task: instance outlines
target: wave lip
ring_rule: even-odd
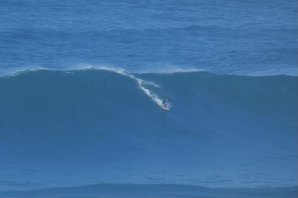
[[[218,72],[211,72],[205,69],[201,68],[193,67],[168,65],[164,65],[161,67],[149,67],[151,68],[145,67],[141,70],[135,71],[130,71],[120,67],[108,65],[100,65],[82,64],[80,65],[75,65],[62,67],[56,68],[58,67],[45,67],[41,66],[31,67],[21,67],[5,68],[0,70],[0,77],[6,77],[20,75],[24,73],[38,71],[45,71],[43,70],[52,71],[60,71],[69,72],[78,71],[99,70],[109,71],[124,75],[131,77],[136,74],[170,74],[181,73],[206,72],[215,74],[220,75],[226,75],[247,76],[257,77],[266,76],[278,76],[282,75],[289,76],[298,76],[298,68],[290,68],[286,70],[282,71],[274,69],[261,71],[239,72],[226,73]]]

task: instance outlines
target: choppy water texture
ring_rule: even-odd
[[[204,69],[211,72],[260,75],[275,74],[284,74],[297,75],[298,33],[298,4],[296,0],[265,0],[261,1],[215,0],[211,1],[207,0],[164,0],[137,1],[129,0],[124,1],[114,0],[67,0],[63,1],[53,0],[44,1],[34,0],[2,0],[0,8],[0,66],[2,73],[14,69],[38,67],[70,67],[88,64],[111,65],[124,68],[131,71],[158,71],[173,67],[187,67]]]
[[[298,2],[293,0],[238,1],[234,0],[222,1],[189,0],[183,1],[115,1],[75,0],[69,1],[5,0],[0,2],[0,197],[200,197],[297,197],[298,175],[298,36]],[[169,111],[162,110],[163,102],[168,99]]]

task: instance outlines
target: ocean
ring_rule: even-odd
[[[124,197],[290,197],[298,197],[298,2],[294,0],[237,1],[233,0],[166,0],[162,1],[150,0],[144,1],[96,0],[0,0],[0,197],[22,198],[49,197],[65,198]]]

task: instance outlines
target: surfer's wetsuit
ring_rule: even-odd
[[[169,107],[168,106],[168,102],[169,100],[167,98],[165,101],[164,99],[162,103],[165,108]]]

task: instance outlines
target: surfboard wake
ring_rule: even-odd
[[[157,84],[153,82],[143,80],[143,79],[137,77],[131,73],[128,72],[123,69],[118,69],[106,67],[102,67],[99,69],[104,70],[114,72],[127,77],[135,81],[138,85],[138,86],[144,93],[146,95],[161,108],[164,110],[169,111],[171,108],[171,106],[169,102],[165,102],[166,100],[162,98],[148,87],[148,86],[152,86],[158,88],[160,88],[161,87]]]

